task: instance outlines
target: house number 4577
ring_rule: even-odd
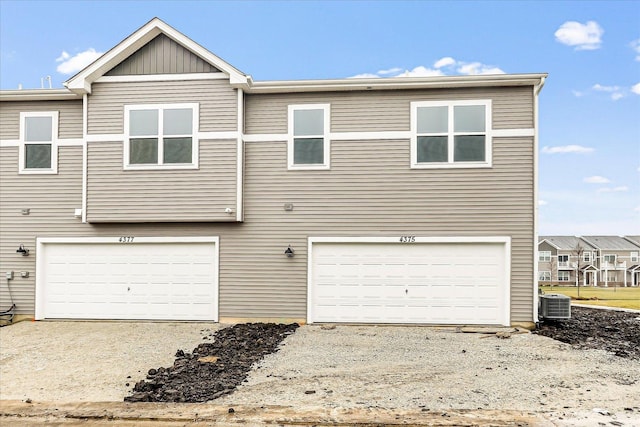
[[[130,236],[123,236],[119,238],[119,242],[122,243],[132,243],[134,239],[134,237]]]

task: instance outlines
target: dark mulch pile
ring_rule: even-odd
[[[640,314],[580,307],[571,307],[571,319],[558,321],[544,321],[534,333],[549,337],[572,345],[577,348],[584,349],[599,349],[612,352],[617,356],[634,359],[640,359]]]
[[[252,323],[235,325],[212,334],[214,342],[201,344],[190,354],[178,349],[173,367],[150,369],[146,379],[136,383],[131,396],[127,396],[124,400],[128,402],[206,402],[231,393],[245,380],[253,364],[261,360],[265,355],[276,352],[280,343],[297,329],[299,324],[271,324]]]

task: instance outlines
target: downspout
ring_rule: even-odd
[[[88,134],[88,96],[85,92],[83,95],[83,141],[82,148],[83,146],[82,173],[82,223],[87,223],[87,196],[88,174],[88,140],[87,142]]]
[[[538,118],[538,109],[539,105],[538,96],[545,83],[545,77],[541,77],[539,83],[533,87],[534,103],[534,133],[533,156],[533,204],[534,208],[533,223],[533,242],[534,246],[533,257],[533,281],[534,285],[533,294],[533,322],[537,324],[539,315],[538,310],[539,288],[538,280],[539,278],[538,259],[539,259],[538,246],[539,233],[538,228],[538,165],[538,149],[539,141]]]

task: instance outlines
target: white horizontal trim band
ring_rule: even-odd
[[[82,146],[85,142],[80,138],[70,138],[68,139],[58,139],[55,144],[58,146]],[[21,142],[20,140],[0,140],[0,147],[16,147],[20,146]]]
[[[219,71],[218,73],[198,73],[166,74],[144,75],[108,76],[103,76],[97,79],[95,83],[109,83],[132,82],[147,82],[170,81],[184,81],[207,80],[216,80],[229,79],[228,75]]]
[[[376,140],[410,139],[412,135],[411,131],[380,131],[378,132],[332,132],[328,134],[328,139],[337,141]],[[532,128],[526,128],[522,129],[506,129],[492,130],[489,134],[493,137],[533,137],[535,130]],[[282,142],[288,140],[288,134],[249,134],[243,136],[244,142]]]
[[[531,128],[524,128],[520,129],[493,129],[490,134],[494,137],[533,137],[535,134],[535,129]]]
[[[510,243],[511,239],[509,236],[457,236],[435,237],[428,237],[412,236],[415,240],[411,243],[400,243],[400,235],[396,236],[388,237],[309,237],[308,239],[311,244],[316,243],[397,243],[403,245],[409,245],[417,243],[504,243],[502,244]]]
[[[167,243],[171,242],[178,243],[196,243],[200,242],[205,243],[218,243],[219,237],[215,236],[171,237],[137,237],[139,236],[124,233],[126,234],[124,236],[108,237],[70,237],[66,238],[62,237],[42,238],[37,238],[37,244],[64,243],[81,243],[85,244],[96,243],[110,243],[115,244],[130,245],[138,243]],[[133,240],[125,242],[121,241],[122,237],[132,238]]]

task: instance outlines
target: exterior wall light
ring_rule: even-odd
[[[23,256],[28,256],[29,252],[29,250],[27,249],[25,249],[23,244],[20,244],[18,250],[17,248],[16,253],[20,253]]]
[[[289,258],[295,257],[294,256],[295,252],[294,251],[291,247],[290,244],[287,249],[284,252],[285,255]]]

